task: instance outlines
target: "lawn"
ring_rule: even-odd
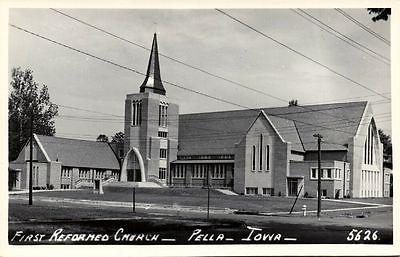
[[[261,212],[288,212],[293,204],[295,199],[294,198],[278,197],[249,196],[239,195],[236,196],[226,195],[214,190],[210,190],[210,207],[223,209],[226,208],[238,210]],[[136,202],[140,203],[163,204],[177,207],[182,206],[207,207],[207,189],[199,188],[136,188]],[[105,187],[103,195],[94,194],[91,190],[69,191],[56,191],[40,192],[34,193],[34,196],[42,196],[58,198],[82,199],[103,201],[132,202],[132,189],[119,187]],[[341,208],[361,207],[364,205],[344,202],[340,202],[322,201],[322,210]],[[302,205],[307,205],[308,210],[317,210],[317,199],[302,198],[297,201],[294,211],[301,211]],[[363,201],[363,199],[356,199],[359,201]]]

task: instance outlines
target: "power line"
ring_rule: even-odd
[[[233,136],[225,137],[219,137],[213,138],[201,136],[196,137],[190,136],[190,138],[186,138],[183,140],[187,143],[188,142],[197,142],[200,140],[205,138],[210,140],[214,142],[228,140],[226,139],[236,138],[235,135],[231,135]],[[97,134],[90,134],[70,133],[57,133],[57,136],[62,135],[68,136],[72,135],[75,136],[79,136],[82,138],[94,138],[98,136]],[[213,147],[207,146],[207,148],[200,147],[196,147],[197,151],[199,149],[204,149],[208,150],[213,149],[235,149],[238,147],[234,146],[229,146]],[[334,145],[338,145],[344,147],[344,145],[340,143],[335,142],[326,140],[323,142]],[[315,141],[310,141],[308,142],[296,143],[292,142],[292,145],[299,145],[303,146],[305,144],[315,143]],[[146,139],[136,139],[135,142],[145,142],[148,140]],[[362,143],[358,145],[357,144],[353,146],[362,148],[364,147],[364,143]],[[247,134],[250,135],[260,135],[257,133],[253,133],[251,134]],[[369,123],[362,123],[359,125],[364,125]],[[175,139],[179,139],[177,138],[172,138]]]
[[[182,65],[198,71],[213,77],[224,81],[253,91],[270,97],[280,101],[287,102],[287,100],[267,93],[247,86],[243,84],[213,73],[202,68],[189,64],[178,59],[174,57],[169,56],[158,51],[159,56],[161,56],[174,62],[178,63]],[[80,19],[72,16],[54,8],[49,9],[59,14],[69,18],[75,21],[90,27],[94,29],[102,32],[108,35],[143,49],[148,51],[152,50],[140,44],[127,39],[117,35],[113,33],[98,27]]]
[[[380,40],[386,44],[390,46],[391,44],[391,42],[387,39],[381,35],[377,33],[360,22],[349,14],[343,10],[339,8],[335,8],[335,10],[351,21],[364,30],[375,37]]]
[[[134,69],[114,62],[94,55],[84,51],[75,48],[59,42],[49,38],[30,31],[28,30],[12,24],[9,24],[10,26],[29,34],[33,35],[40,38],[53,43],[57,45],[62,46],[71,50],[93,58],[98,60],[115,66],[135,73],[143,76],[147,75]],[[161,80],[162,82],[181,89],[194,93],[222,102],[237,106],[242,108],[251,110],[259,112],[261,110],[259,109],[252,108],[239,104],[217,97],[195,90],[187,88],[165,80]],[[334,130],[349,134],[353,134],[346,131],[342,131],[335,129],[328,128],[323,126],[293,119],[289,119],[304,124],[319,127],[330,130]],[[269,114],[270,116],[274,116],[282,118],[280,115],[273,114]],[[355,121],[350,121],[353,122]]]
[[[385,60],[380,58],[376,55],[369,52],[359,47],[355,44],[350,42],[351,41],[344,39],[346,38],[341,37],[327,29],[321,25],[314,21],[310,18],[307,17],[301,13],[294,9],[290,9],[298,15],[317,26],[323,30],[339,39],[353,47],[369,55],[375,59],[388,65],[390,65],[390,63]],[[307,15],[309,15],[310,14],[304,13]]]
[[[96,111],[86,109],[75,107],[58,104],[54,104],[60,107],[65,108],[77,110],[82,111],[93,113],[106,115],[111,116],[119,117],[123,117],[123,116],[107,113]]]
[[[122,123],[131,123],[131,118],[126,119],[122,116],[117,116],[121,118],[111,118],[89,117],[73,115],[59,115],[55,117],[62,118],[66,118],[87,120],[102,121],[114,121]],[[180,118],[174,119],[169,118],[168,121],[178,121],[182,124],[187,123],[191,123],[193,120],[200,121],[221,120],[221,117],[197,117],[194,119],[184,119]],[[301,114],[307,112],[290,112],[288,113],[276,113],[271,115],[280,115],[281,118],[290,121],[292,120],[289,118],[283,118],[283,116],[293,114]],[[337,120],[323,122],[319,121],[318,124],[333,124],[338,122],[349,121],[345,118]],[[381,116],[391,116],[391,112],[386,112],[384,113],[380,113],[374,114],[374,117]],[[249,118],[248,113],[243,115],[235,115],[234,118],[238,119],[245,118],[243,119]],[[155,122],[160,120],[158,119],[145,119],[145,121],[153,121]],[[336,108],[331,108],[333,109],[346,108],[344,107],[338,107]],[[264,110],[268,116],[269,115],[268,110]],[[321,110],[321,114],[322,113],[325,109]],[[294,126],[289,126],[287,127],[291,128]],[[353,118],[359,118],[358,116]],[[278,127],[281,128],[286,128],[284,127]],[[264,109],[260,109],[260,111],[262,110]],[[357,123],[359,122],[354,122]]]
[[[185,134],[185,136],[190,136],[190,140],[206,138],[207,139],[218,140],[229,139],[236,136],[242,136],[245,134],[243,130],[233,131],[229,131],[229,135],[226,130],[217,129],[205,128],[197,126],[193,126],[198,130],[206,130],[207,134],[201,134],[196,133],[192,134]],[[309,129],[315,127],[315,125],[311,126],[305,126],[298,128],[298,131],[294,131],[295,125],[291,126],[285,126],[277,127],[279,134],[284,135],[299,134],[299,132],[313,132],[317,129]],[[325,122],[321,122],[318,124],[322,124],[325,126],[335,126],[333,127],[328,127],[327,130],[333,130],[342,129],[350,127],[354,127],[354,125],[350,125],[346,123],[333,124],[338,121],[329,121]],[[89,118],[86,119],[81,117],[58,117],[61,118],[65,118],[69,120],[79,120],[89,122],[96,122],[119,123],[123,123],[123,121],[118,121],[112,122],[108,121]],[[374,116],[375,120],[381,119],[378,121],[380,122],[392,121],[390,117],[383,117],[388,114],[382,113]],[[364,123],[361,119],[358,123],[358,125],[365,125],[369,124],[369,121],[365,122]],[[375,117],[380,115],[384,115],[381,117]],[[346,132],[350,134],[355,134],[350,132]],[[210,131],[217,131],[215,132],[208,132]],[[188,141],[188,139],[185,140]]]
[[[146,74],[129,67],[117,63],[94,55],[89,53],[70,46],[59,42],[49,38],[30,31],[28,30],[12,24],[8,24],[11,26],[17,29],[25,32],[53,43],[64,47],[76,52],[80,53],[98,60],[115,66],[135,73],[144,76],[146,76]],[[249,108],[243,105],[237,104],[228,100],[223,99],[209,95],[205,93],[195,90],[184,87],[171,82],[165,80],[161,80],[161,82],[168,84],[172,86],[198,94],[218,101],[226,103],[243,108],[248,109],[250,109]]]
[[[219,75],[214,74],[201,68],[191,65],[172,57],[166,55],[159,52],[159,55],[178,63],[196,70],[204,73],[211,76],[241,87],[270,97],[283,102],[287,103],[287,100],[267,93],[247,86],[232,80],[226,78]],[[141,48],[150,51],[152,50],[140,44],[127,39],[117,35],[116,34],[103,29],[96,26],[80,19],[53,8],[49,9],[57,13],[82,24],[89,27],[102,32],[108,35]],[[330,114],[327,115],[331,116],[337,118],[337,117]],[[300,105],[299,106],[303,108],[308,108]]]
[[[101,112],[83,108],[70,106],[53,103],[54,104],[58,106],[63,108],[70,109],[87,112],[92,113],[101,114],[111,116],[120,117],[124,117],[123,115],[119,115],[108,113]],[[371,95],[368,95],[356,97],[346,98],[337,99],[327,100],[333,102],[335,101],[348,100],[350,100],[364,98],[368,97],[375,96],[375,94]],[[390,101],[384,100],[383,101],[369,102],[372,104],[377,105],[382,104],[386,104],[390,103]],[[304,103],[307,104],[315,104],[320,102],[307,102],[309,103]],[[390,92],[386,92],[388,93],[383,93],[386,94],[390,94]],[[327,109],[322,109],[325,110]],[[186,114],[181,114],[184,115]]]
[[[283,47],[312,62],[341,77],[348,81],[378,95],[386,99],[390,100],[391,99],[385,96],[385,95],[366,86],[361,83],[356,81],[349,77],[336,71],[328,66],[310,57],[279,41],[270,36],[263,32],[253,27],[225,12],[219,9],[214,9],[217,11],[236,22],[263,36],[269,39]]]
[[[340,35],[360,47],[365,49],[387,61],[390,62],[390,59],[384,56],[356,41],[347,36],[340,32],[336,30],[332,27],[323,22],[319,19],[312,15],[301,9],[297,9],[306,15],[314,20],[315,20],[321,24],[322,24],[330,29],[336,33]]]
[[[372,95],[367,95],[355,97],[351,97],[335,99],[327,100],[327,102],[335,102],[339,101],[348,100],[363,99],[364,98],[376,96],[376,94],[370,94]],[[316,101],[314,102],[308,102],[303,104],[314,104],[321,103]],[[383,93],[382,94],[390,95],[392,93],[390,92],[385,92]],[[385,103],[390,103],[391,101],[384,100],[382,100],[387,102]]]

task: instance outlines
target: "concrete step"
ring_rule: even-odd
[[[215,189],[215,190],[220,192],[226,195],[238,195],[238,194],[230,190],[226,189]]]
[[[161,188],[162,186],[153,182],[126,182],[114,181],[107,184],[103,185],[103,187],[128,187],[145,188]]]

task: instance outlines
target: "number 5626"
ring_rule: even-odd
[[[352,231],[350,231],[347,237],[347,241],[361,241],[359,240],[365,241],[369,241],[374,240],[372,241],[378,240],[378,231],[376,231],[372,232],[372,231],[368,229],[364,230],[362,229],[358,230],[356,229],[352,229]]]

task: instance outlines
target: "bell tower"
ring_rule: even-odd
[[[144,80],[139,89],[139,93],[127,94],[125,102],[125,115],[124,130],[125,134],[124,149],[124,159],[121,172],[121,181],[147,181],[154,182],[165,185],[170,181],[170,163],[177,159],[178,143],[179,106],[168,99],[161,77],[157,41],[157,35],[154,34],[146,75]]]

